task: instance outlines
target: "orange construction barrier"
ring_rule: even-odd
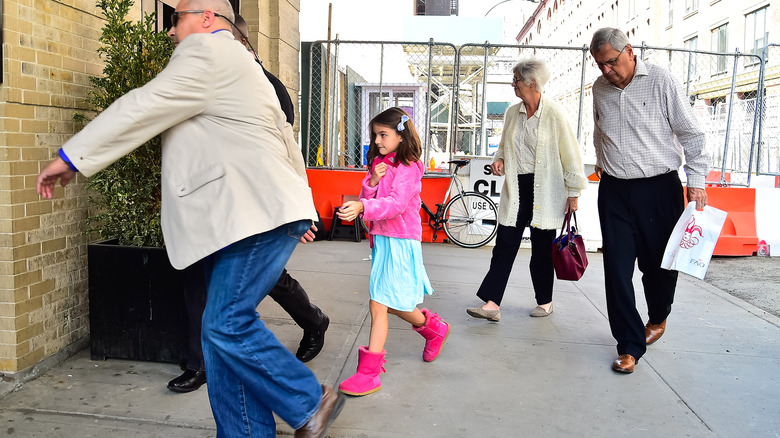
[[[359,195],[361,188],[361,183],[366,171],[365,169],[357,169],[353,170],[309,168],[307,174],[313,197],[315,207],[320,216],[326,231],[330,229],[332,223],[334,209],[342,204],[343,196]],[[450,181],[449,174],[427,176],[423,177],[421,199],[435,212],[437,203],[441,203]],[[432,232],[428,224],[428,216],[421,208],[420,212],[423,228],[423,242],[432,242]],[[441,232],[437,237],[440,242],[446,236]]]
[[[718,183],[711,183],[707,184],[707,187],[719,187],[719,181],[720,183],[722,173],[720,171],[710,170],[706,178],[706,181],[718,181]],[[723,178],[725,182],[731,182],[731,172],[726,172]]]
[[[755,189],[743,187],[707,187],[708,205],[726,211],[728,214],[719,238],[714,250],[714,255],[733,256],[751,256],[757,251],[758,241],[756,223],[756,196]]]

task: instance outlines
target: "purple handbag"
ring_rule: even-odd
[[[557,278],[561,280],[576,281],[581,278],[588,264],[583,238],[578,232],[576,213],[572,212],[565,216],[560,234],[552,243],[552,254],[553,264]],[[572,215],[574,217],[575,227],[570,225]]]

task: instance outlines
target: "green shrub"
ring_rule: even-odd
[[[160,187],[161,165],[161,139],[158,135],[135,150],[88,180],[87,188],[91,190],[90,201],[93,208],[88,220],[88,233],[97,233],[103,238],[119,238],[119,244],[141,246],[163,246],[163,241],[160,220],[161,191]],[[156,14],[147,14],[135,23],[126,19],[133,0],[100,0],[97,4],[107,19],[100,38],[102,46],[98,51],[105,64],[102,77],[91,77],[92,88],[85,99],[88,106],[98,112],[106,108],[118,98],[130,91],[142,86],[155,77],[166,65],[173,50],[173,43],[164,32],[155,32]],[[83,125],[89,121],[85,114],[74,114],[74,121]]]

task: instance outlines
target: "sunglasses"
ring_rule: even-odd
[[[206,10],[185,10],[183,11],[176,11],[171,14],[171,21],[172,27],[177,27],[179,20],[179,16],[184,14],[195,13],[202,13]],[[213,13],[215,17],[219,17],[227,19],[225,16],[217,13]]]
[[[183,11],[176,11],[171,14],[171,19],[172,27],[177,27],[180,15],[192,13],[202,13],[206,11],[204,10],[185,10]]]

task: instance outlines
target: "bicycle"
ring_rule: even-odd
[[[489,242],[496,234],[498,225],[496,204],[486,195],[472,191],[463,191],[463,185],[457,177],[458,170],[468,164],[471,160],[461,159],[447,162],[455,166],[449,186],[441,203],[437,203],[435,214],[423,201],[421,206],[429,216],[429,224],[433,231],[433,242],[437,237],[437,232],[443,230],[450,241],[462,247],[469,248],[478,248]],[[450,198],[454,186],[456,194]]]

